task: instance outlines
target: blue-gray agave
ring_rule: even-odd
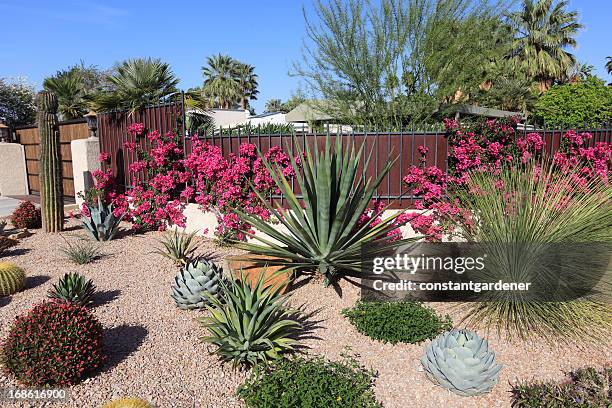
[[[453,329],[437,336],[427,347],[426,354],[420,359],[427,377],[434,383],[462,396],[470,396],[483,394],[489,392],[498,381],[499,372],[503,366],[496,363],[495,354],[489,347],[487,341],[480,338],[474,331]]]
[[[172,288],[172,296],[180,309],[193,309],[202,308],[209,303],[209,299],[206,295],[206,292],[217,299],[221,294],[221,283],[223,279],[223,269],[213,262],[208,260],[201,259],[192,261],[184,266],[175,278],[175,283]]]
[[[89,217],[82,216],[83,226],[96,241],[110,241],[118,231],[119,225],[124,216],[124,214],[117,218],[113,213],[113,208],[112,204],[106,205],[99,199],[97,207],[90,207],[89,210],[90,214]]]

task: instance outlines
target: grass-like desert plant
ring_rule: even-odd
[[[364,145],[356,150],[352,140],[343,145],[339,136],[333,145],[328,135],[322,152],[317,148],[311,149],[306,143],[305,154],[296,142],[296,153],[289,152],[297,183],[303,196],[303,206],[292,188],[292,183],[280,169],[265,161],[266,167],[289,205],[289,209],[284,209],[279,205],[274,206],[264,197],[254,190],[263,206],[288,229],[288,233],[253,216],[239,212],[242,219],[269,236],[273,240],[257,235],[250,235],[260,243],[235,243],[238,247],[260,255],[281,258],[280,263],[289,258],[288,269],[300,272],[317,272],[324,277],[326,285],[346,276],[360,275],[363,263],[408,240],[400,240],[391,232],[398,227],[397,220],[401,212],[376,222],[382,212],[376,214],[363,224],[358,221],[371,203],[376,190],[394,163],[393,159],[388,160],[375,179],[361,177],[359,167],[368,168],[370,158],[361,163]],[[294,157],[304,157],[300,168]]]
[[[461,226],[461,235],[469,241],[481,243],[488,254],[487,269],[482,276],[487,281],[532,282],[530,292],[491,292],[479,302],[469,303],[467,321],[504,331],[507,336],[524,338],[535,335],[540,337],[570,340],[608,336],[612,327],[612,317],[609,310],[611,278],[609,266],[612,237],[612,186],[598,178],[588,180],[582,177],[579,169],[560,171],[545,158],[541,164],[533,162],[503,166],[499,174],[480,172],[471,174],[465,189],[457,192],[457,197],[473,215],[472,224]]]
[[[88,306],[92,304],[96,288],[91,279],[87,279],[83,276],[77,273],[67,273],[59,280],[58,284],[54,284],[52,289],[50,289],[48,294],[49,298],[63,300],[82,306]]]
[[[83,239],[79,239],[72,243],[65,239],[66,244],[59,249],[64,255],[68,259],[74,263],[80,265],[91,263],[100,257],[101,255],[100,249],[96,243]]]
[[[406,343],[418,343],[428,339],[432,339],[442,332],[453,327],[449,316],[442,318],[438,316],[434,310],[414,301],[385,302],[381,301],[359,301],[354,308],[346,309],[342,312],[361,333],[373,339],[394,344],[399,342]]]
[[[206,327],[210,334],[202,339],[218,348],[214,351],[224,360],[232,362],[234,366],[241,364],[250,366],[278,359],[284,354],[293,351],[297,343],[294,336],[301,326],[286,304],[287,298],[281,295],[282,287],[265,287],[262,274],[255,285],[242,277],[227,284],[222,282],[223,292],[223,300],[207,293],[211,305],[205,305],[212,315],[199,318],[200,322]]]
[[[174,230],[163,235],[162,239],[158,241],[164,246],[154,252],[170,259],[179,266],[187,264],[190,260],[194,258],[194,255],[197,249],[196,242],[194,241],[197,231],[187,234],[183,232],[179,232],[178,229],[174,229]]]

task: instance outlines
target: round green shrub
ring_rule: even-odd
[[[369,302],[361,301],[353,308],[343,310],[343,314],[355,325],[359,332],[373,339],[394,344],[399,343],[418,343],[427,339],[433,339],[440,333],[452,328],[452,323],[449,316],[442,318],[437,315],[434,310],[414,301],[382,302]]]
[[[258,365],[237,392],[238,396],[244,400],[246,406],[250,408],[292,408],[296,407],[309,408],[325,407],[330,408],[379,408],[383,406],[376,400],[373,390],[374,373],[362,367],[353,359],[337,362],[331,362],[319,357],[309,359],[301,358],[279,361],[270,365]]]
[[[22,201],[17,207],[14,211],[11,216],[11,221],[14,227],[22,229],[32,229],[41,228],[42,224],[41,210],[35,206],[32,202],[28,201]]]
[[[0,360],[7,372],[15,376],[17,380],[28,386],[67,385],[76,383],[85,375],[101,366],[104,359],[102,347],[102,325],[86,308],[65,301],[47,301],[37,305],[27,313],[16,318],[2,347],[0,354]]]

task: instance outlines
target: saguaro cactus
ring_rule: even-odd
[[[37,98],[37,119],[41,144],[40,167],[39,177],[40,181],[42,225],[46,232],[57,232],[62,230],[64,218],[63,207],[63,191],[62,168],[60,145],[60,139],[58,127],[57,112],[58,104],[56,95],[48,91],[40,91]]]

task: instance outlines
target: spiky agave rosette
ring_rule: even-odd
[[[209,299],[206,295],[206,293],[216,298],[221,297],[221,287],[220,285],[223,280],[223,269],[210,260],[202,259],[197,259],[184,266],[175,278],[175,283],[172,288],[172,296],[177,305],[180,309],[193,309],[202,308],[209,303]]]

